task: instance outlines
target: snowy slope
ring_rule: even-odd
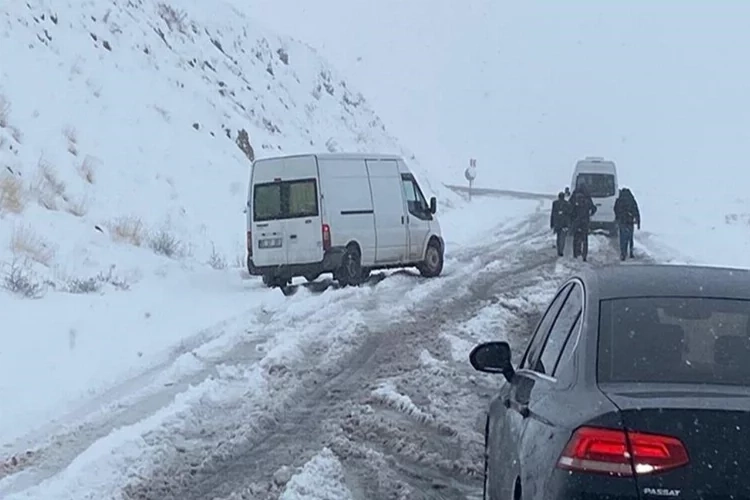
[[[0,10],[0,272],[4,290],[0,290],[1,333],[0,362],[0,397],[6,402],[0,415],[0,443],[66,410],[68,402],[95,395],[125,375],[133,374],[166,357],[169,348],[222,333],[221,321],[272,300],[254,281],[242,282],[236,268],[244,265],[244,208],[250,161],[238,144],[244,129],[256,156],[307,151],[356,151],[403,152],[362,96],[315,52],[303,44],[273,34],[225,3],[179,1],[71,2],[35,1],[5,2]],[[425,188],[429,191],[427,174],[412,162]]]

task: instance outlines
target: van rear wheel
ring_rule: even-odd
[[[338,282],[341,286],[356,286],[361,284],[364,280],[364,273],[361,264],[361,256],[358,249],[354,246],[350,246],[346,250],[341,262],[340,266],[336,271],[335,275]]]
[[[265,274],[263,275],[262,276],[262,280],[263,284],[267,287],[272,288],[276,285],[276,281],[273,275]]]

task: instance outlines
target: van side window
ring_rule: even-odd
[[[429,210],[429,207],[416,181],[411,174],[402,174],[402,184],[407,203],[408,210],[411,215],[423,220],[429,220],[433,218]]]

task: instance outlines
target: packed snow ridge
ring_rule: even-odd
[[[243,214],[250,161],[256,156],[315,151],[368,151],[406,153],[389,134],[365,100],[307,45],[268,32],[223,2],[190,2],[186,0],[110,2],[101,0],[68,3],[40,0],[7,3],[0,14],[0,164],[0,239],[5,285],[27,296],[40,296],[49,288],[73,292],[95,291],[105,286],[126,289],[149,262],[159,265],[165,257],[222,268],[244,261]]]

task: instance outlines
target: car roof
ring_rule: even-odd
[[[586,270],[579,276],[585,284],[590,298],[594,300],[646,296],[718,297],[750,300],[750,269],[678,264],[629,264],[627,265],[614,265]]]

